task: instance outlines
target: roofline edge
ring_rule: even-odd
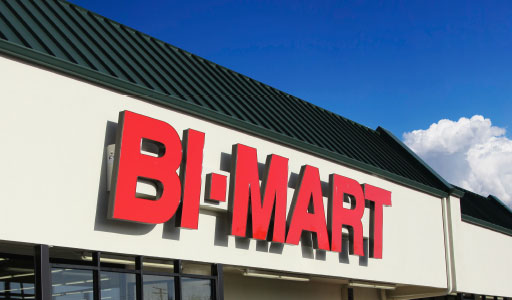
[[[461,214],[461,220],[467,223],[468,223],[488,229],[504,234],[511,236],[512,236],[512,230],[493,223],[476,218],[465,214]]]
[[[454,187],[449,183],[441,176],[434,170],[422,159],[413,151],[399,139],[389,131],[383,127],[379,126],[377,129],[378,132],[382,133],[388,137],[403,149],[414,159],[418,162],[428,171],[444,185],[447,192],[456,196],[461,194],[459,190]]]
[[[491,194],[487,197],[490,198],[497,202],[505,208],[508,212],[512,214],[512,209],[502,201],[502,200],[495,196]]]
[[[438,189],[367,164],[345,156],[267,129],[204,108],[187,102],[179,98],[153,91],[111,76],[106,75],[59,59],[55,57],[0,39],[0,53],[40,66],[87,81],[135,96],[151,102],[166,106],[202,118],[252,134],[265,139],[285,145],[358,170],[378,176],[396,183],[404,185],[437,197],[446,197],[449,193]]]

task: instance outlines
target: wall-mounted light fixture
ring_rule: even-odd
[[[0,277],[0,280],[15,278],[19,277],[32,276],[35,274],[33,273],[26,273],[22,274],[17,274],[4,276]]]
[[[108,258],[103,258],[102,256],[101,261],[107,263],[119,264],[128,265],[135,265],[135,261],[126,259],[126,260],[122,259]],[[158,263],[150,262],[144,262],[144,266],[147,267],[163,268],[170,269],[174,269],[174,266],[171,264]],[[87,261],[91,261],[93,260],[92,256],[87,255],[83,255],[80,259]]]
[[[243,271],[243,276],[255,277],[271,279],[279,279],[283,280],[300,281],[309,281],[310,279],[311,278],[305,277],[292,275],[286,274],[287,275],[281,274],[273,273],[257,271],[255,270],[247,269]]]
[[[393,290],[397,287],[396,286],[377,283],[361,282],[353,281],[349,283],[350,288],[351,287],[356,287],[369,288],[380,289],[389,290]]]

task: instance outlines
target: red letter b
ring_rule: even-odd
[[[179,205],[181,193],[181,183],[176,171],[180,165],[182,154],[181,142],[179,136],[173,127],[164,122],[127,111],[120,113],[112,178],[112,184],[109,207],[109,217],[129,221],[156,224],[166,222],[173,216]],[[157,190],[156,199],[151,200],[137,197],[136,193],[137,181],[144,181],[153,183]],[[151,151],[154,155],[144,154],[140,151]]]

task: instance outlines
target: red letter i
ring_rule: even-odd
[[[202,163],[203,159],[203,152],[205,137],[205,133],[189,129],[184,131],[182,145],[183,143],[183,155],[182,164],[180,168],[180,174],[182,185],[182,193],[181,210],[178,210],[176,217],[176,226],[192,229],[198,229],[198,223],[201,188]]]

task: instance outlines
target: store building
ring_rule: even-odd
[[[0,2],[0,83],[2,94],[1,134],[4,145],[0,156],[3,216],[0,221],[0,299],[270,299],[484,299],[512,297],[512,257],[512,212],[495,197],[486,198],[450,185],[383,127],[373,130],[235,72],[64,1],[5,0]]]

